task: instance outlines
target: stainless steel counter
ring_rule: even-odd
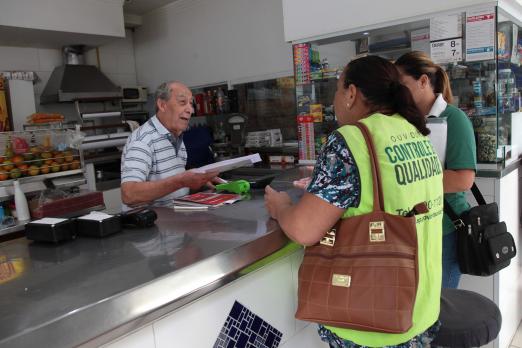
[[[483,164],[477,163],[477,171],[476,176],[478,177],[491,178],[495,178],[499,179],[507,175],[522,165],[522,158],[519,158],[506,165],[504,163],[490,164]]]
[[[288,242],[275,221],[269,219],[264,206],[262,190],[253,191],[251,199],[205,212],[176,212],[168,208],[157,209],[158,219],[153,229],[127,229],[120,233],[103,239],[80,238],[74,241],[58,245],[34,243],[23,238],[0,244],[0,347],[40,347],[49,343],[56,348],[82,345],[88,347],[105,343],[135,328],[143,325],[239,277],[238,271],[285,246]],[[285,172],[271,185],[279,190],[291,188],[291,181],[301,176],[297,168]],[[291,189],[290,193],[295,198],[300,195],[299,190]]]

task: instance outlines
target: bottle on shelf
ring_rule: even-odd
[[[14,197],[17,216],[18,220],[21,221],[25,221],[30,220],[30,215],[27,200],[24,193],[21,188],[18,180],[14,180],[13,184],[14,190]]]
[[[225,94],[222,89],[223,88],[219,88],[217,91],[217,113],[219,113],[220,114],[225,113]]]
[[[204,100],[204,114],[206,115],[210,115],[212,114],[211,105],[212,96],[210,90],[208,90],[205,95]]]
[[[219,113],[218,110],[217,94],[217,90],[213,90],[211,96],[211,106],[212,112],[213,114],[217,114]]]

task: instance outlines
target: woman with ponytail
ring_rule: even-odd
[[[419,276],[411,327],[404,333],[389,333],[366,331],[319,325],[320,338],[334,348],[359,347],[422,347],[432,340],[438,328],[441,281],[442,215],[442,168],[436,166],[438,161],[427,136],[430,132],[426,125],[426,120],[419,111],[408,88],[401,84],[398,71],[393,64],[378,56],[368,56],[350,62],[339,79],[334,99],[334,108],[340,127],[330,135],[319,156],[310,183],[300,200],[294,204],[286,192],[278,192],[267,185],[265,192],[265,204],[271,217],[277,220],[288,237],[302,245],[315,245],[338,220],[369,213],[373,208],[373,186],[369,153],[362,133],[354,124],[358,122],[366,125],[372,137],[380,169],[385,211],[391,214],[406,214],[417,202],[431,202],[429,216],[417,219],[418,261]],[[380,295],[354,290],[350,295],[350,303],[375,303]],[[431,171],[419,175],[417,164],[424,160],[428,160],[435,164]],[[367,279],[352,278],[351,283],[355,288],[369,281],[381,282],[369,274]]]
[[[443,175],[445,198],[456,213],[460,214],[470,208],[465,196],[465,191],[469,190],[473,184],[475,178],[476,164],[476,147],[472,124],[464,112],[450,104],[452,100],[451,88],[447,74],[439,65],[433,63],[427,55],[419,51],[412,51],[401,56],[395,63],[401,75],[401,82],[409,88],[417,106],[424,117],[438,117],[446,119],[447,127],[445,159]],[[461,275],[457,259],[456,238],[455,228],[450,218],[444,213],[443,224],[443,271],[442,286],[446,288],[457,288]]]

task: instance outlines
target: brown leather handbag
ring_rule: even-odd
[[[396,333],[406,332],[412,325],[412,318],[418,283],[418,262],[416,224],[415,214],[428,212],[425,203],[417,204],[407,217],[385,213],[379,165],[371,136],[366,126],[359,122],[355,125],[361,130],[369,149],[373,180],[373,212],[340,220],[322,239],[320,243],[305,249],[304,258],[298,273],[298,308],[295,315],[297,319],[338,327],[377,332]]]

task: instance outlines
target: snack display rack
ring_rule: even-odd
[[[0,187],[12,186],[13,180],[17,180],[21,183],[37,182],[49,179],[83,173],[83,153],[78,145],[73,143],[75,139],[75,131],[64,129],[43,129],[39,130],[12,132],[0,132]]]
[[[14,192],[13,186],[15,179],[19,182],[23,192],[29,197],[49,188],[64,188],[77,187],[86,183],[85,174],[83,152],[81,148],[82,137],[80,132],[72,129],[38,129],[25,131],[7,132],[0,132],[0,205],[7,207],[13,198]],[[6,214],[0,221],[0,235],[3,235],[23,230],[27,221],[20,222]]]

